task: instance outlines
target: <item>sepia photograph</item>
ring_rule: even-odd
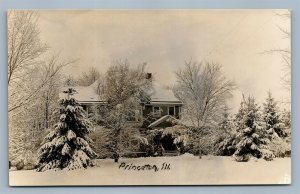
[[[8,78],[9,186],[49,186],[188,185],[244,185],[291,184],[291,27],[290,9],[238,9],[208,10],[202,9],[146,10],[7,10]]]

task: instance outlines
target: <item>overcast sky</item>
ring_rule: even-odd
[[[53,52],[58,53],[65,59],[78,59],[78,61],[66,70],[75,75],[86,70],[91,66],[95,66],[100,71],[104,73],[113,60],[127,59],[134,64],[146,62],[148,66],[147,71],[154,73],[157,81],[164,85],[169,85],[175,82],[174,71],[183,66],[185,61],[192,60],[200,62],[207,61],[221,64],[225,75],[236,82],[238,88],[229,104],[235,112],[241,100],[242,94],[255,96],[259,103],[265,100],[268,90],[279,100],[285,100],[291,96],[282,86],[281,81],[283,74],[284,64],[279,54],[262,54],[269,49],[290,48],[290,40],[285,37],[278,27],[289,30],[289,20],[279,17],[277,13],[284,13],[279,10],[220,10],[216,11],[208,10],[198,10],[148,11],[144,10],[134,11],[103,11],[41,11],[39,19],[42,39],[51,47]]]

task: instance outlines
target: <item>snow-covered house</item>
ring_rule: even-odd
[[[144,116],[148,115],[152,113],[154,117],[159,118],[160,118],[166,115],[170,115],[176,118],[180,118],[182,103],[179,99],[176,98],[171,90],[164,87],[155,82],[153,84],[153,91],[151,94],[150,98],[151,100],[143,105],[143,111],[142,111]]]
[[[151,93],[150,97],[151,101],[142,103],[139,111],[138,109],[133,117],[132,121],[142,121],[150,115],[155,118],[158,119],[164,116],[169,115],[175,118],[179,119],[181,111],[182,103],[179,99],[176,98],[171,90],[164,87],[153,81],[153,91],[149,92]],[[108,103],[106,99],[101,99],[97,91],[98,82],[97,81],[91,85],[86,87],[80,86],[72,87],[77,91],[71,96],[78,101],[87,113],[87,114],[92,113],[92,109],[94,105],[100,104],[104,105]],[[60,94],[60,98],[65,98],[66,94],[62,92]]]
[[[92,108],[93,105],[102,104],[104,105],[108,103],[107,102],[105,99],[100,99],[100,97],[98,93],[97,92],[98,81],[95,82],[89,86],[76,86],[71,88],[74,88],[76,92],[73,93],[71,97],[76,99],[87,113],[87,114],[91,112]],[[59,95],[59,97],[60,99],[65,98],[67,94],[63,93],[63,91],[70,87],[63,87]]]

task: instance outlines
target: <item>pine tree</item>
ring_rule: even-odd
[[[90,146],[92,140],[88,136],[91,131],[91,122],[86,119],[85,113],[83,109],[80,105],[75,99],[69,97],[76,91],[70,87],[67,91],[64,91],[68,97],[59,101],[59,105],[58,109],[54,113],[55,117],[58,121],[50,130],[48,134],[45,138],[43,144],[40,148],[38,153],[39,157],[38,158],[39,162],[37,171],[43,171],[51,169],[65,169],[71,170],[79,168],[85,168],[91,165],[91,159],[97,156]]]
[[[266,124],[266,129],[268,133],[272,136],[275,132],[279,137],[286,137],[287,133],[285,131],[285,126],[283,122],[281,121],[281,117],[279,113],[278,114],[277,104],[272,96],[270,92],[269,91],[266,101],[263,105],[263,119]]]
[[[229,112],[229,108],[226,106],[224,107],[223,118],[220,124],[219,125],[220,134],[218,135],[220,136],[216,143],[216,153],[219,155],[226,156],[230,156],[235,152],[235,148],[233,144],[233,143],[235,139],[236,131],[236,127],[231,116]]]
[[[236,120],[238,125],[237,139],[235,141],[235,146],[236,150],[234,154],[235,161],[248,161],[252,155],[257,158],[261,158],[262,157],[267,160],[272,159],[273,154],[265,148],[267,147],[268,140],[265,135],[263,128],[261,125],[260,119],[259,108],[255,102],[255,98],[249,97],[246,99],[244,98],[238,113],[236,116]]]
[[[284,109],[281,115],[281,119],[284,124],[285,128],[286,135],[289,139],[291,136],[291,111],[289,110]]]
[[[227,133],[231,132],[232,131],[234,127],[232,121],[231,114],[229,113],[229,109],[227,105],[225,105],[224,108],[222,116],[222,120],[219,124],[219,128],[222,132]]]

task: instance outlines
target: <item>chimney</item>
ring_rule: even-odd
[[[146,79],[151,79],[152,77],[152,73],[146,73]]]

